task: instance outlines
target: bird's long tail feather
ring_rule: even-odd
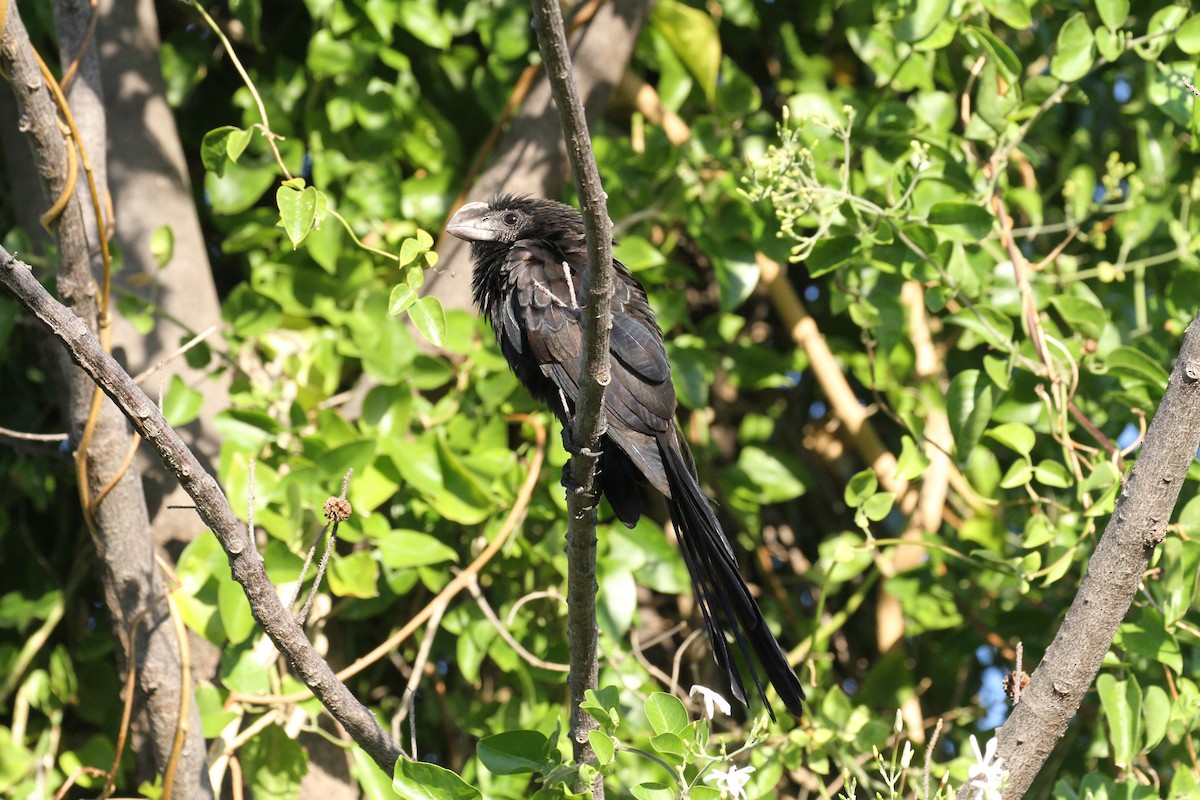
[[[731,656],[727,634],[731,636],[747,667],[758,695],[774,719],[755,661],[750,654],[752,650],[767,679],[775,688],[790,713],[797,716],[802,714],[803,689],[740,574],[734,553],[707,498],[697,482],[677,430],[671,430],[659,440],[672,497],[668,501],[669,509],[705,622],[716,662],[728,674],[734,695],[743,703],[747,702],[743,678]]]

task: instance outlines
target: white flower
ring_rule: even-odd
[[[744,789],[756,767],[750,766],[740,769],[736,766],[731,765],[728,771],[714,769],[703,777],[705,783],[716,783],[718,790],[722,793],[722,797],[727,797],[731,800],[740,800],[746,797]]]
[[[702,685],[693,685],[689,691],[689,695],[694,697],[698,694],[703,698],[705,706],[706,715],[710,720],[714,718],[716,710],[720,710],[722,714],[729,715],[732,710],[729,702],[723,698],[720,694]]]
[[[968,773],[969,779],[968,786],[974,790],[971,796],[990,800],[1000,797],[1000,792],[1008,776],[1008,772],[1004,768],[1003,759],[996,755],[998,742],[994,737],[988,741],[982,753],[975,736],[971,735],[969,740],[978,763],[970,767]]]

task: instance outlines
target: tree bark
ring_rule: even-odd
[[[582,333],[583,374],[571,437],[580,449],[571,458],[572,478],[578,489],[567,493],[568,627],[570,654],[571,735],[575,762],[582,764],[596,759],[588,734],[599,724],[580,708],[587,691],[598,688],[598,632],[596,614],[596,500],[595,474],[604,424],[603,395],[610,380],[609,343],[612,315],[613,278],[611,220],[593,152],[582,100],[574,81],[571,60],[558,0],[534,0],[535,30],[560,121],[581,205],[588,251],[588,268],[582,277],[583,313]],[[604,800],[603,777],[598,774],[589,787],[595,800]]]
[[[373,715],[335,675],[327,662],[315,651],[290,611],[284,608],[265,571],[263,559],[255,549],[214,478],[206,472],[146,394],[103,348],[85,325],[51,297],[32,275],[30,269],[0,247],[0,283],[63,344],[70,356],[118,406],[137,431],[156,450],[168,469],[181,481],[205,525],[214,532],[229,560],[232,576],[242,587],[255,619],[290,664],[297,675],[363,749],[386,772],[391,775],[401,752]]]
[[[182,703],[179,643],[163,599],[163,581],[156,564],[139,473],[123,465],[134,444],[128,424],[112,403],[101,402],[83,458],[79,458],[81,496],[95,498],[111,484],[101,503],[85,510],[101,566],[105,597],[118,646],[119,668],[137,670],[134,736],[140,778],[164,773],[173,757],[177,726],[186,731],[175,764],[176,797],[212,797],[207,779],[204,748],[195,702],[187,719],[179,720]],[[68,188],[68,144],[58,129],[56,107],[38,65],[16,6],[10,3],[0,43],[0,59],[15,91],[22,125],[28,133],[46,197],[59,198]],[[84,221],[94,216],[89,195],[85,207],[76,192],[54,224],[59,256],[58,288],[80,323],[95,332],[101,322],[95,282],[90,265],[91,244],[99,251],[98,226]],[[81,108],[76,121],[102,197],[105,146],[104,119],[94,52],[89,48],[71,91]],[[64,356],[61,364],[66,383],[71,445],[79,450],[93,403],[95,385]],[[72,59],[87,24],[87,4],[60,3],[54,8],[64,48]],[[130,626],[141,617],[140,650],[131,650]],[[86,178],[81,168],[78,183],[84,187]]]
[[[221,309],[194,200],[185,157],[171,109],[167,103],[159,56],[161,45],[154,0],[101,0],[95,47],[99,47],[105,110],[109,118],[123,120],[108,131],[109,185],[117,212],[116,239],[124,258],[123,270],[113,279],[118,290],[151,301],[157,309],[155,329],[143,337],[122,317],[113,318],[113,342],[133,374],[154,366],[194,334],[221,323]],[[228,406],[228,372],[215,375],[191,368],[179,358],[159,377],[149,379],[152,388],[176,375],[204,397],[198,418],[178,431],[208,470],[219,455],[219,439],[212,419]],[[186,543],[202,532],[192,515],[167,507],[189,502],[178,483],[153,456],[139,458],[156,544]],[[175,248],[171,260],[161,269],[150,250],[150,235],[164,225],[172,230]],[[218,347],[219,336],[207,340],[211,347]]]
[[[1009,774],[1003,798],[1019,798],[1025,794],[1066,729],[1091,685],[1139,586],[1153,550],[1162,541],[1185,478],[1200,445],[1200,313],[1189,326],[1165,392],[1139,452],[1137,461],[1121,492],[1112,515],[1092,555],[1079,590],[1058,631],[1014,709],[997,734],[997,752]],[[973,796],[969,783],[957,793],[960,800]]]

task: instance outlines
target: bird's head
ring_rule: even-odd
[[[472,244],[488,243],[507,246],[521,239],[536,238],[554,241],[564,241],[583,236],[582,222],[578,212],[569,206],[554,201],[520,196],[500,195],[487,202],[473,202],[463,205],[447,223],[447,232]]]

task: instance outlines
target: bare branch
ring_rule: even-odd
[[[208,474],[159,412],[155,404],[101,346],[84,323],[53,299],[33,276],[29,268],[0,247],[0,281],[67,349],[71,357],[119,407],[143,438],[152,445],[192,499],[203,521],[214,532],[228,557],[234,579],[242,585],[255,618],[280,651],[286,655],[294,671],[358,743],[386,773],[391,774],[400,751],[367,708],[360,703],[313,648],[294,619],[282,605],[265,572],[262,557],[248,544],[240,523],[214,478]]]
[[[533,0],[534,20],[540,49],[553,96],[559,113],[585,225],[589,267],[582,277],[583,311],[583,376],[571,435],[578,449],[571,459],[572,478],[578,490],[568,492],[568,633],[570,652],[571,733],[575,760],[580,763],[595,759],[587,734],[598,723],[578,708],[587,690],[596,688],[598,669],[596,608],[596,544],[595,475],[600,437],[604,427],[602,404],[605,388],[609,382],[609,333],[612,326],[611,300],[613,292],[611,223],[589,136],[582,102],[575,84],[558,0]],[[598,776],[591,788],[596,800],[604,798],[603,779]]]
[[[1150,556],[1164,537],[1183,482],[1200,444],[1200,314],[1188,326],[1172,375],[1134,467],[1123,488],[1107,526],[1092,555],[1082,584],[1056,635],[1011,714],[998,733],[998,752],[1010,774],[1002,796],[1019,799],[1028,789],[1065,730],[1091,685],[1139,586]],[[964,800],[971,794],[966,786],[957,795]]]

